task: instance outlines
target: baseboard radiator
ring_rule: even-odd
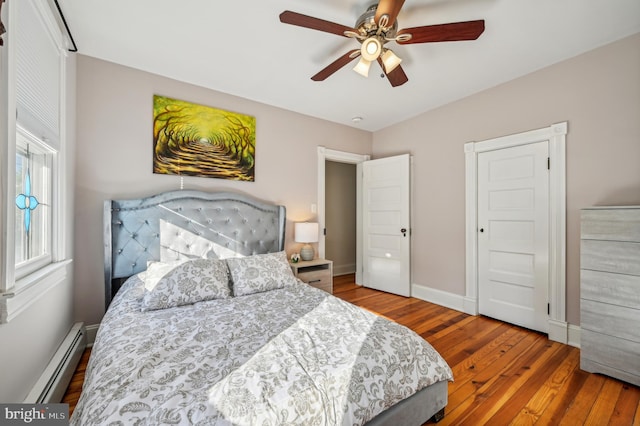
[[[34,386],[24,402],[27,403],[57,403],[61,401],[74,373],[86,346],[86,334],[84,323],[75,323],[59,348],[56,352],[41,376]]]

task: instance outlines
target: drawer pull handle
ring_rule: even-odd
[[[321,282],[321,279],[316,279],[318,280],[311,280],[307,283],[309,284],[314,283]]]

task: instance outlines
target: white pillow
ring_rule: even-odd
[[[150,265],[145,278],[145,293],[142,300],[142,311],[154,310],[191,304],[201,301],[216,299],[225,299],[231,297],[227,265],[224,261],[215,259],[198,259],[168,263],[163,263]]]
[[[297,282],[292,272],[285,251],[280,252],[256,255],[240,258],[230,258],[226,260],[231,275],[233,291],[234,296],[240,296],[282,288],[286,285]]]

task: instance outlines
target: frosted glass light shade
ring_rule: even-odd
[[[382,55],[381,58],[383,62],[385,68],[386,74],[392,71],[403,61],[390,50],[386,50]]]
[[[361,75],[365,77],[368,77],[368,75],[370,67],[371,62],[361,57],[359,61],[353,69],[356,72]]]
[[[382,43],[375,37],[370,37],[363,42],[361,48],[361,56],[366,60],[371,62],[375,60],[380,56],[382,49]]]

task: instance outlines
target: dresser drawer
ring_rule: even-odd
[[[329,270],[312,270],[310,271],[300,271],[298,274],[298,278],[307,283],[314,281],[325,279],[329,277]]]
[[[640,386],[638,379],[640,379],[640,343],[630,341],[623,339],[613,337],[587,330],[581,330],[581,368],[591,372],[599,372],[613,376],[630,382]],[[625,375],[616,375],[615,370],[626,373]],[[636,381],[631,381],[629,376],[636,377]],[[612,368],[604,370],[604,366]]]
[[[304,282],[315,287],[325,289],[330,289],[332,282],[330,275],[328,270],[315,270],[313,271],[302,271],[298,273],[298,278]]]
[[[585,371],[592,373],[600,373],[635,385],[640,387],[640,376],[617,368],[594,361],[588,358],[582,357],[580,361],[580,368]]]
[[[581,330],[586,330],[601,333],[635,342],[640,345],[640,314],[640,310],[583,299],[581,299]]]
[[[640,309],[640,276],[619,274],[615,273],[587,270],[583,269],[581,272],[581,284],[580,295],[582,299],[598,301],[614,305],[623,306],[631,308]]]
[[[612,241],[586,240],[581,240],[581,269],[586,269],[619,273],[633,275],[640,275],[640,243]]]
[[[608,240],[636,242],[640,242],[640,209],[634,208],[626,209],[587,209],[581,211],[581,238],[585,239]]]

